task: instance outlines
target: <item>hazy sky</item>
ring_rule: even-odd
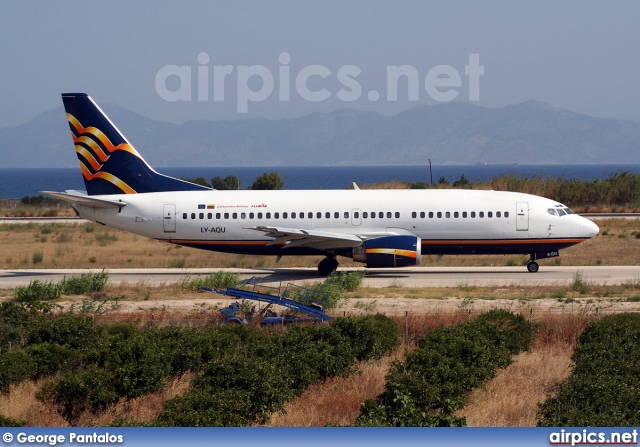
[[[391,115],[416,105],[452,100],[494,107],[533,99],[593,116],[640,120],[640,2],[634,1],[293,1],[26,1],[0,1],[0,127],[22,124],[42,112],[61,106],[60,92],[87,92],[99,103],[116,103],[148,117],[178,123],[196,119],[285,118],[349,107]],[[388,86],[388,70],[405,72],[389,85],[397,85],[397,98]]]

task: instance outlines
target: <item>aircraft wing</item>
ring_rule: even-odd
[[[121,208],[127,205],[125,202],[121,201],[102,199],[89,196],[81,192],[73,190],[67,190],[64,192],[42,191],[40,192],[54,198],[73,203],[78,203],[99,208]]]
[[[268,245],[280,244],[284,243],[283,248],[300,247],[307,247],[322,250],[352,248],[361,245],[364,239],[354,234],[349,234],[309,230],[275,227],[258,226],[254,227],[246,228],[264,233],[267,236],[274,238]]]

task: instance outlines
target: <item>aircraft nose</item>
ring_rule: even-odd
[[[580,223],[580,237],[591,238],[595,236],[599,233],[599,227],[593,222],[583,217]]]

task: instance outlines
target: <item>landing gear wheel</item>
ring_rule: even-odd
[[[534,261],[530,261],[527,265],[527,269],[530,273],[534,273],[538,272],[539,268],[539,264],[538,263]]]
[[[321,261],[318,265],[318,271],[321,276],[326,277],[336,270],[339,264],[335,258],[331,257],[327,257]]]

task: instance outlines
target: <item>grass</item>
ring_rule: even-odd
[[[89,266],[97,268],[156,267],[161,268],[169,266],[181,268],[187,265],[193,268],[203,267],[226,268],[265,267],[308,267],[315,268],[322,257],[317,256],[301,257],[284,257],[277,265],[275,257],[259,257],[210,252],[172,245],[105,227],[91,224],[17,224],[0,224],[0,245],[2,253],[0,268],[13,268],[32,265],[30,254],[26,263],[22,263],[26,241],[37,241],[37,251],[42,252],[43,258],[38,264],[38,268],[85,268]],[[615,237],[601,235],[561,252],[562,265],[639,265],[640,239],[631,234],[640,234],[640,219],[603,219],[596,221],[602,233],[615,234]],[[446,256],[438,263],[435,256],[423,256],[422,266],[514,266],[526,262],[527,256]],[[362,266],[346,258],[338,258],[342,267]],[[539,261],[542,266],[555,264],[554,258]],[[617,238],[622,233],[627,238]],[[183,265],[181,259],[188,258]]]

